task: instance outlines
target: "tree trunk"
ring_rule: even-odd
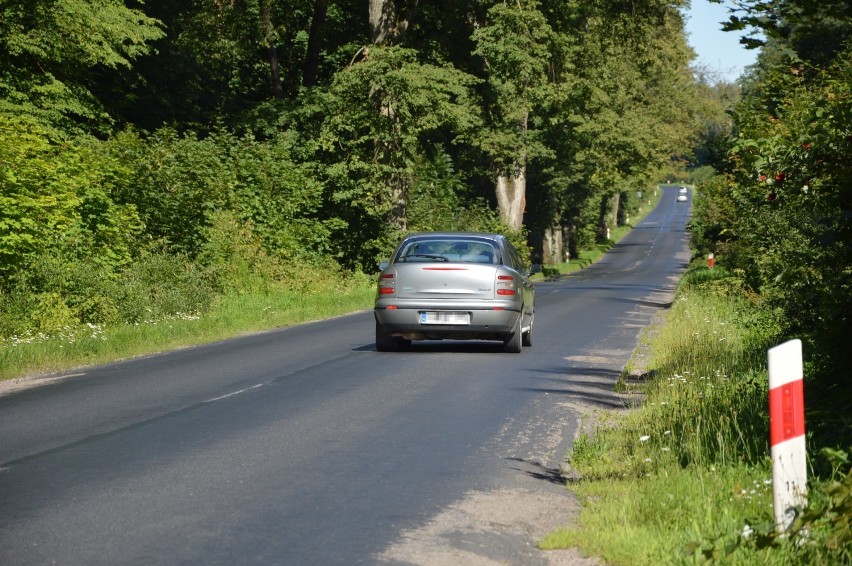
[[[303,79],[302,84],[306,87],[316,86],[318,75],[319,59],[327,12],[327,8],[328,4],[327,0],[317,0],[315,4],[314,11],[312,16],[303,71]]]
[[[526,179],[524,166],[517,173],[507,174],[501,174],[497,177],[496,184],[496,194],[499,210],[503,219],[510,228],[517,230],[522,227],[524,210],[526,205],[525,198]]]
[[[628,202],[628,197],[626,192],[619,193],[619,198],[618,205],[616,213],[617,222],[617,226],[623,226],[629,223],[629,216],[627,216],[627,210],[624,204]]]
[[[390,215],[389,222],[397,229],[404,232],[408,230],[407,217],[407,203],[410,183],[408,179],[397,178],[392,182],[392,193],[391,197],[393,206]]]
[[[369,19],[372,35],[372,43],[376,45],[389,45],[397,43],[408,28],[409,20],[417,5],[418,0],[399,1],[399,7],[396,0],[369,0]]]
[[[618,225],[618,213],[621,193],[615,193],[602,197],[601,210],[599,226],[600,230],[599,235],[601,239],[611,239],[611,233]]]
[[[270,9],[270,0],[261,2],[261,9],[262,29],[264,36],[264,42],[266,46],[267,57],[270,67],[273,96],[277,99],[283,98],[283,88],[280,77],[280,66],[274,45],[273,32],[274,29],[271,22]]]
[[[382,45],[391,34],[394,26],[395,17],[395,6],[393,0],[369,0],[369,21],[371,29],[372,43],[378,45]]]
[[[273,96],[277,99],[282,99],[284,95],[283,88],[280,77],[280,66],[274,46],[270,45],[267,49],[267,54],[270,65]]]
[[[395,0],[369,0],[369,21],[371,28],[373,45],[391,45],[397,42],[408,28],[408,20],[401,17],[400,8]],[[411,181],[410,177],[394,176],[387,181],[390,188],[391,208],[388,220],[390,224],[400,230],[404,231],[408,230],[407,217],[407,206]],[[379,111],[385,119],[396,120],[396,109],[391,105],[381,104]],[[383,155],[387,155],[386,161],[392,165],[394,161],[394,148],[385,146],[385,151],[377,152]],[[417,0],[410,0],[406,2],[400,2],[410,16],[417,4]],[[371,98],[375,95],[375,90],[370,93]]]
[[[526,204],[525,194],[526,186],[526,156],[522,153],[517,160],[520,165],[517,171],[512,173],[499,172],[496,183],[496,195],[500,214],[509,227],[515,230],[519,230],[523,223],[523,216]],[[528,113],[518,122],[518,131],[522,134],[526,133],[528,126]]]
[[[542,245],[543,252],[542,263],[554,265],[564,261],[563,252],[562,230],[558,225],[545,229]]]

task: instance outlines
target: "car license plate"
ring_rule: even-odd
[[[420,324],[464,325],[470,325],[470,313],[466,312],[428,311],[420,312]]]

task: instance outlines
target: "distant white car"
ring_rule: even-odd
[[[687,202],[688,199],[686,194],[679,194],[677,197],[677,202]]]
[[[688,188],[684,186],[681,186],[679,189],[679,194],[687,194],[688,190]]]

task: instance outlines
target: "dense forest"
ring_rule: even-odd
[[[55,332],[69,325],[136,323],[181,312],[202,313],[222,294],[309,287],[314,278],[372,273],[402,233],[424,229],[504,230],[537,261],[553,265],[599,242],[639,206],[639,194],[665,179],[695,180],[698,194],[692,229],[697,258],[711,252],[761,304],[776,312],[787,335],[805,338],[828,397],[845,391],[849,367],[852,188],[852,7],[843,0],[738,1],[727,28],[755,32],[744,41],[761,50],[758,62],[733,86],[696,67],[684,33],[685,0],[472,0],[465,2],[442,0],[196,0],[192,2],[97,0],[0,0],[0,249],[0,338]]]
[[[200,0],[193,2],[94,0],[0,1],[0,149],[2,200],[0,244],[0,335],[46,332],[68,323],[136,322],[178,308],[201,312],[217,294],[235,289],[300,285],[309,267],[329,273],[371,273],[404,231],[446,229],[505,231],[543,262],[556,263],[602,239],[638,205],[638,192],[689,163],[701,130],[720,105],[700,93],[708,85],[691,71],[680,0],[632,2],[544,0],[503,1],[329,0]]]

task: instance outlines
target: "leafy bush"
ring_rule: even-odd
[[[138,208],[149,236],[165,245],[167,250],[194,258],[208,246],[208,238],[219,230],[214,225],[223,213],[231,214],[233,219],[248,226],[257,243],[271,256],[302,259],[319,257],[333,253],[335,232],[345,225],[340,219],[325,217],[322,185],[312,175],[312,165],[297,164],[293,158],[295,140],[285,132],[265,141],[259,141],[250,136],[238,137],[222,129],[204,138],[189,134],[181,135],[173,129],[163,128],[145,140],[134,132],[124,132],[106,145],[109,151],[127,163],[132,172],[128,182],[116,196],[119,201],[133,204]]]
[[[236,183],[234,172],[222,150],[214,138],[201,139],[193,135],[180,135],[173,129],[163,128],[145,140],[133,132],[124,132],[105,144],[104,149],[126,164],[130,172],[127,181],[116,193],[115,197],[119,202],[132,204],[138,209],[148,236],[166,245],[169,251],[195,257],[203,244],[205,231],[210,225],[209,212],[227,207],[231,191]]]
[[[207,232],[206,241],[201,249],[198,260],[205,268],[217,290],[223,292],[261,291],[276,279],[276,266],[274,260],[268,256],[260,244],[259,239],[253,232],[253,225],[240,222],[232,211],[221,211],[212,214],[212,224]]]
[[[216,296],[214,288],[207,274],[184,257],[160,253],[146,253],[121,274],[118,290],[120,294],[118,305],[121,321],[128,323],[140,323],[183,315],[197,315],[206,311],[212,304]]]
[[[126,171],[117,161],[99,151],[97,143],[84,139],[76,143],[57,140],[30,119],[0,116],[0,229],[0,282],[11,277],[16,271],[32,265],[34,257],[50,254],[70,263],[82,258],[97,258],[107,271],[119,269],[129,262],[142,226],[133,206],[118,205],[112,199],[112,193],[123,181]]]
[[[117,274],[106,272],[99,263],[89,259],[68,263],[48,255],[39,257],[28,271],[19,273],[6,287],[0,289],[0,338],[40,334],[50,336],[86,325],[108,325],[122,323],[139,323],[183,315],[196,315],[208,309],[216,297],[209,275],[181,257],[157,253],[143,253],[138,260]]]
[[[744,86],[742,101],[737,105],[735,114],[738,136],[732,143],[728,170],[703,187],[692,226],[693,240],[701,252],[715,252],[719,264],[736,271],[744,283],[770,308],[780,313],[785,336],[802,338],[809,371],[805,393],[819,418],[813,420],[812,433],[821,438],[820,445],[846,445],[850,442],[848,369],[852,363],[852,350],[848,346],[852,328],[852,222],[852,182],[852,163],[849,159],[852,100],[848,95],[852,68],[849,47],[837,44],[830,49],[836,56],[833,62],[810,67],[791,50],[774,50]],[[821,25],[816,18],[807,25]],[[791,20],[793,28],[803,23]]]
[[[711,166],[707,165],[703,165],[690,170],[686,179],[687,182],[694,185],[703,185],[703,184],[711,181],[716,174],[715,169]]]

